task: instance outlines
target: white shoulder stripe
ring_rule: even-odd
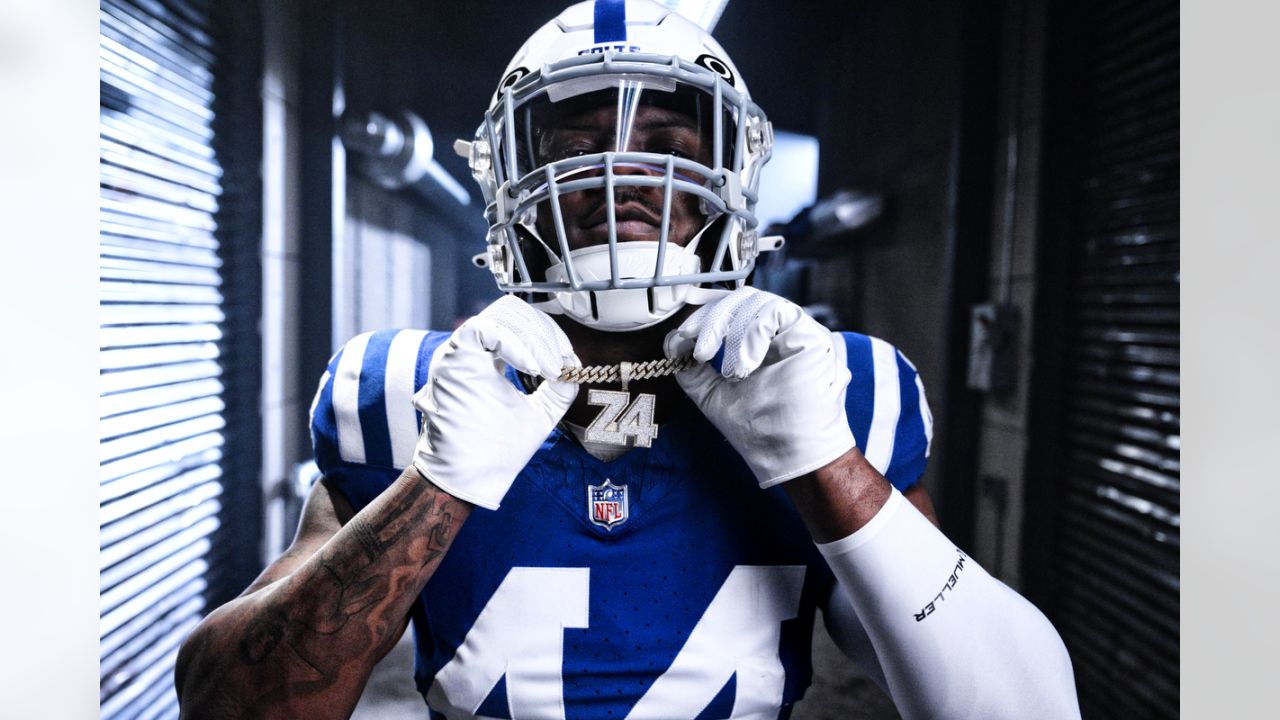
[[[887,342],[873,337],[871,341],[875,387],[872,420],[864,452],[865,458],[881,473],[886,473],[892,456],[897,426],[901,411],[901,404],[898,367],[895,348]]]
[[[334,376],[332,400],[336,418],[339,455],[343,461],[353,463],[365,463],[366,455],[363,435],[359,414],[359,394],[360,378],[365,352],[372,333],[364,333],[353,338],[347,342]]]
[[[328,382],[330,377],[330,372],[326,369],[322,375],[318,384],[316,392],[309,407],[308,421],[310,426],[314,427],[314,420],[315,412],[320,400],[324,388]]]
[[[417,414],[412,399],[415,392],[417,361],[421,343],[427,333],[419,330],[404,330],[395,335],[389,347],[385,377],[384,396],[393,467],[405,468],[412,462],[413,454],[419,432]]]
[[[309,408],[308,415],[309,426],[314,427],[314,419],[315,411],[319,403],[323,391],[331,376],[328,367],[333,364],[333,360],[337,355],[336,351],[326,363],[326,368],[321,377]]]
[[[911,369],[918,374],[918,370],[916,366],[911,361],[900,349],[897,352],[899,358],[908,365]]]
[[[917,389],[920,408],[920,412],[926,438],[926,445],[925,456],[928,457],[930,453],[933,436],[933,421],[930,409],[926,398],[924,385],[918,373],[915,379]]]
[[[839,332],[835,331],[831,331],[831,336],[836,364],[837,368],[844,370],[848,369],[848,349],[843,335]],[[844,407],[846,403],[849,382],[845,382],[841,387],[840,400],[840,406]]]

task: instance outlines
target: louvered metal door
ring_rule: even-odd
[[[1177,2],[1145,1],[1075,5],[1078,54],[1067,66],[1079,93],[1064,127],[1074,124],[1077,135],[1071,246],[1071,277],[1067,280],[1066,353],[1062,368],[1061,471],[1057,504],[1059,533],[1053,559],[1059,591],[1054,618],[1072,654],[1085,718],[1170,718],[1178,716],[1180,479],[1179,380],[1179,23]]]
[[[100,178],[101,336],[100,605],[101,715],[105,718],[177,717],[172,673],[178,646],[205,611],[212,539],[221,522],[224,390],[219,345],[224,317],[216,223],[222,172],[213,149],[213,65],[215,54],[204,3],[181,0],[103,0],[100,7]]]

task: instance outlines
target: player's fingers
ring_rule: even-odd
[[[550,378],[558,377],[564,367],[581,367],[581,362],[574,351],[567,335],[551,316],[526,304],[521,302],[529,323],[537,328],[537,337],[541,340],[538,355],[543,377]]]
[[[485,349],[495,353],[504,361],[522,372],[547,378],[557,378],[565,366],[576,367],[582,365],[573,350],[567,336],[549,315],[534,308],[518,298],[508,295],[496,301],[475,317],[467,321],[463,327],[472,326]]]
[[[664,340],[663,348],[665,356],[672,359],[691,355],[698,336],[711,306],[705,305],[700,307],[687,318],[675,329],[668,333]]]
[[[663,349],[665,357],[673,359],[691,356],[697,337],[696,332],[692,332],[683,325],[668,333],[664,340]]]
[[[521,372],[539,375],[541,364],[531,348],[506,327],[488,321],[478,316],[468,321],[454,333],[459,346],[476,348],[491,353],[497,358]]]
[[[719,372],[709,364],[696,364],[690,368],[676,374],[677,381],[686,395],[692,399],[695,403],[700,405],[710,393],[718,381],[723,383]]]
[[[768,293],[759,292],[743,297],[733,310],[725,343],[725,354],[722,372],[724,376],[733,379],[745,378],[757,369],[763,361],[773,337],[776,333],[777,320],[769,308],[788,301]]]
[[[555,328],[558,334],[559,344],[556,355],[553,360],[556,366],[553,374],[545,376],[551,380],[555,378],[566,368],[581,368],[583,364],[570,344],[567,336],[558,325]]]
[[[812,331],[798,333],[803,338],[788,338],[798,334],[793,329],[808,318],[801,307],[787,300],[776,296],[771,298],[756,313],[749,332],[744,335],[740,352],[738,370],[745,375],[757,369],[765,360],[771,349],[777,349],[777,358],[786,357],[814,342]],[[815,322],[810,322],[824,337],[830,334]],[[797,342],[803,347],[791,348]]]
[[[703,362],[709,361],[717,354],[728,335],[741,306],[753,296],[754,288],[747,287],[736,290],[725,297],[706,307],[708,314],[702,324],[693,351],[693,359]]]
[[[576,397],[579,391],[579,384],[564,382],[553,379],[545,379],[535,391],[528,396],[528,400],[544,414],[552,424],[560,421]]]
[[[665,358],[674,359],[691,355],[693,347],[695,343],[695,338],[682,334],[678,328],[668,333],[664,340],[663,349]]]
[[[544,334],[540,334],[531,349],[537,365],[536,374],[548,379],[557,378],[565,366],[572,363],[562,350],[560,344],[554,334],[549,332],[547,328],[541,328]],[[559,328],[552,323],[554,330],[562,333]],[[575,357],[570,349],[567,354],[571,357]]]
[[[554,378],[558,376],[570,357],[575,357],[568,339],[563,331],[549,315],[512,296],[506,296],[502,320],[512,325],[511,329],[528,343],[538,364],[537,373],[545,378]]]

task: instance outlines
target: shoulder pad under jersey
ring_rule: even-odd
[[[852,432],[863,455],[900,491],[917,483],[924,471],[932,439],[932,420],[923,384],[913,364],[892,345],[880,339],[851,332],[835,332],[837,353],[843,352],[852,376],[846,394],[846,411]]]
[[[310,429],[315,459],[321,471],[344,492],[357,510],[391,484],[411,461],[422,420],[411,399],[425,383],[431,354],[451,333],[416,330],[387,330],[356,335],[330,360],[311,406]]]

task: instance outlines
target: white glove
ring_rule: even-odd
[[[762,487],[769,487],[825,466],[856,446],[845,415],[844,394],[851,372],[835,358],[832,334],[790,300],[745,286],[700,309],[666,337],[664,349],[669,358],[691,355],[700,363],[676,376],[682,388],[748,464]],[[708,363],[724,345],[724,355],[720,372]]]
[[[581,366],[564,332],[545,314],[514,296],[504,296],[461,325],[433,354],[426,385],[414,396],[414,406],[425,415],[423,431],[415,449],[413,466],[433,483],[453,496],[491,510],[497,509],[508,488],[576,398],[578,385],[557,380],[564,366]],[[503,375],[505,365],[545,379],[535,391],[526,395]]]

